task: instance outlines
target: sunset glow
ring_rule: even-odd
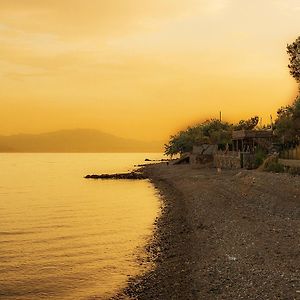
[[[1,99],[0,122],[0,134],[37,133],[63,129],[86,128],[97,129],[119,136],[149,141],[154,140],[165,140],[179,129],[209,117],[218,117],[220,109],[225,119],[232,122],[258,114],[267,123],[271,114],[275,117],[277,108],[292,102],[297,92],[297,84],[289,74],[286,44],[294,41],[299,34],[300,22],[300,3],[296,0],[267,0],[263,1],[225,0],[115,0],[111,1],[95,0],[86,1],[56,0],[0,0],[0,95]]]

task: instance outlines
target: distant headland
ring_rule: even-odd
[[[158,141],[148,142],[131,139],[126,139],[96,130],[90,129],[76,129],[72,130],[63,130],[39,134],[21,134],[6,136],[0,136],[0,152],[18,152],[22,153],[31,152],[43,152],[82,153],[105,152],[162,152],[163,148],[163,141]]]

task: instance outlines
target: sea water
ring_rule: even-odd
[[[127,172],[135,165],[143,162],[145,158],[156,159],[162,158],[162,154],[54,154],[0,154],[0,299],[27,299],[106,299],[124,287],[129,276],[134,276],[144,271],[137,258],[143,254],[143,248],[150,239],[153,229],[153,224],[159,210],[159,199],[152,185],[146,180],[135,181],[99,180],[83,179],[84,175],[104,173]]]

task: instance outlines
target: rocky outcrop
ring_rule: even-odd
[[[148,178],[142,173],[138,172],[131,172],[129,173],[125,173],[107,174],[102,174],[98,175],[96,174],[90,175],[86,175],[85,178],[88,179],[122,179],[139,180]]]

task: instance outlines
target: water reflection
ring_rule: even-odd
[[[141,163],[146,156],[155,159],[160,158],[160,154],[11,154],[0,154],[0,168],[6,172],[0,172],[0,273],[0,299],[87,299],[93,296],[103,297],[110,295],[126,283],[127,275],[133,275],[141,271],[140,266],[136,263],[135,256],[137,249],[142,248],[151,235],[153,222],[158,212],[158,201],[154,189],[148,181],[102,181],[86,180],[82,177],[89,173],[99,173],[127,171],[135,164]]]

